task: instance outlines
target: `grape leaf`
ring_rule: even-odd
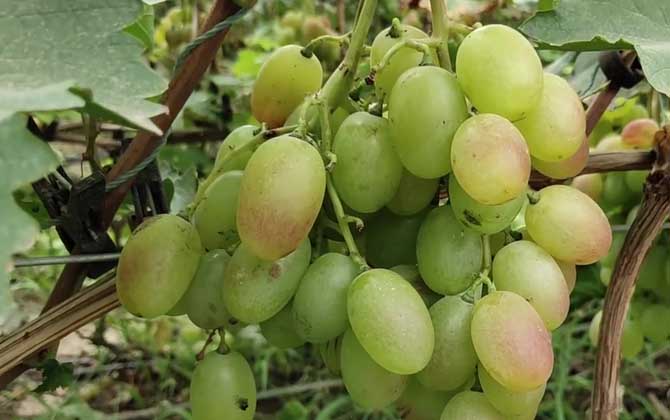
[[[13,307],[8,288],[7,272],[11,268],[10,259],[12,254],[29,248],[39,232],[39,224],[17,205],[12,194],[14,190],[54,170],[58,164],[58,159],[52,150],[43,142],[31,134],[26,128],[26,117],[16,114],[7,118],[0,120],[0,168],[4,168],[0,181],[0,244],[0,301],[0,320],[5,319]]]
[[[534,39],[543,47],[582,51],[621,49],[635,48],[648,81],[659,92],[670,95],[670,1],[646,0],[561,0],[552,10],[539,12],[519,27],[525,34]]]
[[[39,368],[42,372],[43,377],[42,382],[38,387],[34,389],[34,392],[41,393],[53,391],[60,387],[66,387],[72,383],[74,378],[73,377],[74,368],[72,363],[66,363],[60,364],[56,359],[47,359]]]
[[[145,49],[150,49],[153,45],[154,21],[154,14],[153,9],[150,5],[145,5],[142,14],[138,17],[136,21],[131,24],[124,29],[125,32],[133,36],[141,42]]]
[[[148,118],[165,111],[165,107],[144,99],[159,95],[166,87],[165,81],[142,61],[142,45],[122,30],[135,21],[144,8],[140,0],[53,0],[46,2],[39,0],[0,0],[0,85],[0,118],[18,111],[42,111],[78,108],[104,119],[154,132],[160,135],[160,129]]]

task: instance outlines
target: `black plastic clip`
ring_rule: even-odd
[[[630,65],[626,61],[625,57],[618,51],[607,51],[599,54],[599,65],[606,77],[616,86],[628,89],[633,87],[644,78],[640,62],[637,56]]]

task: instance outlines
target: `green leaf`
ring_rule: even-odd
[[[0,0],[0,61],[2,68],[0,75],[0,118],[18,111],[43,111],[79,108],[103,119],[160,133],[149,117],[165,111],[164,106],[144,100],[159,95],[166,87],[165,81],[142,61],[142,46],[122,29],[135,21],[144,6],[139,0],[117,0],[113,2],[102,2],[95,0],[53,0],[46,3],[40,0]]]
[[[193,201],[197,188],[197,172],[195,166],[191,166],[186,171],[181,172],[171,167],[166,163],[161,166],[161,172],[163,176],[165,189],[166,194],[170,203],[170,213],[174,214],[178,214],[185,210],[189,204]]]
[[[135,22],[125,28],[124,31],[138,39],[147,50],[151,49],[153,45],[154,19],[154,14],[153,9],[150,5],[145,5],[142,13]]]
[[[73,382],[73,363],[68,363],[60,364],[56,359],[48,359],[39,368],[42,372],[43,377],[42,382],[33,392],[42,393],[52,391],[60,387],[66,387]]]
[[[538,13],[520,27],[522,31],[545,47],[582,51],[621,49],[635,48],[648,81],[657,91],[670,95],[670,2],[654,0],[561,0],[553,10]]]
[[[261,67],[266,56],[266,54],[249,49],[242,49],[239,53],[236,61],[232,68],[232,73],[239,78],[247,78],[251,79],[256,77]]]
[[[54,170],[58,164],[58,159],[51,149],[45,143],[34,136],[26,129],[26,118],[17,114],[0,121],[0,167],[4,170],[0,180],[0,248],[0,320],[5,319],[14,307],[9,293],[7,274],[11,267],[10,260],[12,254],[26,250],[31,247],[39,230],[39,224],[18,206],[13,197],[13,191],[37,179]]]

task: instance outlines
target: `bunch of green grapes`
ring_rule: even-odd
[[[329,370],[341,377],[351,398],[360,406],[374,411],[394,404],[409,419],[534,419],[554,365],[551,332],[565,322],[576,277],[576,266],[594,263],[608,256],[613,234],[606,214],[579,180],[532,191],[528,184],[532,168],[558,179],[574,177],[584,168],[589,151],[583,104],[568,82],[544,71],[532,44],[516,30],[500,25],[482,26],[465,37],[457,52],[455,73],[436,65],[435,44],[420,30],[395,22],[377,35],[370,48],[370,79],[375,85],[361,101],[331,100],[334,89],[323,89],[323,65],[311,50],[290,44],[274,51],[262,67],[252,89],[251,108],[261,127],[240,126],[223,142],[210,176],[202,183],[187,217],[163,216],[148,220],[135,232],[122,253],[118,271],[118,292],[122,303],[131,313],[146,317],[186,314],[198,327],[232,332],[256,323],[269,343],[281,348],[316,346]],[[252,419],[255,411],[254,381],[247,362],[224,342],[219,350],[206,356],[193,375],[191,399],[195,418]],[[629,128],[631,145],[646,146],[646,126]]]

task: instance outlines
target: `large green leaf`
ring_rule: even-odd
[[[58,159],[51,149],[42,141],[32,135],[26,128],[26,117],[16,114],[0,121],[0,167],[3,173],[0,179],[0,320],[4,319],[12,306],[8,291],[7,271],[11,268],[10,259],[12,254],[29,249],[33,242],[35,237],[39,232],[39,226],[35,219],[26,214],[15,202],[12,193],[16,189],[37,179],[54,170],[58,164]]]
[[[553,10],[539,12],[520,27],[523,32],[544,46],[569,50],[587,51],[634,48],[638,54],[648,81],[655,89],[670,96],[670,1],[664,0],[560,0]]]
[[[141,56],[143,48],[133,37],[123,32],[124,28],[136,20],[143,8],[143,3],[138,0],[49,0],[0,0],[0,114],[0,118],[18,111],[41,111],[80,108],[101,118],[159,133],[161,132],[148,118],[164,111],[165,107],[144,99],[159,95],[166,87],[166,82],[143,62]]]

